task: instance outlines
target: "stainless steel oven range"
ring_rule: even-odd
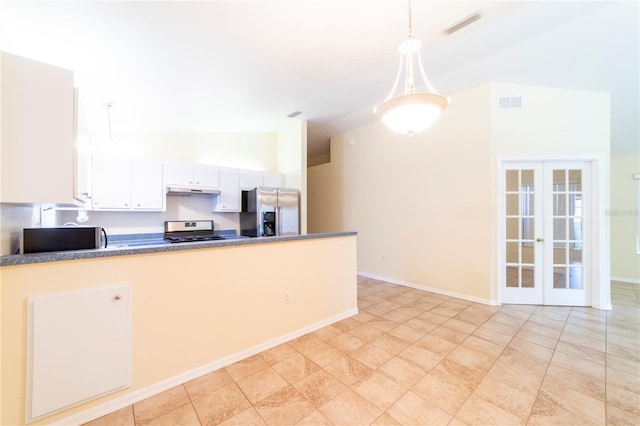
[[[197,220],[193,221],[165,221],[164,232],[164,240],[170,243],[191,242],[215,240],[220,240],[225,238],[214,233],[214,224],[213,220]]]

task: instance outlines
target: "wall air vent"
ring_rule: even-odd
[[[443,35],[450,35],[479,20],[483,17],[483,13],[479,10],[470,15],[442,30]]]
[[[301,112],[299,111],[295,111],[291,113],[286,116],[286,117],[291,118],[293,118],[301,114]]]
[[[522,109],[522,96],[497,96],[497,109]]]

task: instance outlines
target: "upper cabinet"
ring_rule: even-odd
[[[267,172],[262,172],[242,171],[240,174],[240,186],[241,190],[249,190],[261,186],[277,188],[283,187],[284,180],[283,175],[277,173]]]
[[[96,210],[136,210],[153,211],[164,210],[163,169],[162,162],[154,159],[121,157],[95,154],[93,160],[93,186],[92,207]]]
[[[50,65],[2,52],[1,57],[1,134],[0,138],[1,154],[0,168],[1,172],[0,202],[15,203],[50,203],[61,204],[74,202],[75,140],[75,105],[73,72]]]
[[[263,175],[263,186],[267,187],[278,188],[284,187],[284,177],[282,174],[265,172]]]
[[[250,190],[263,185],[263,172],[251,172],[249,171],[245,172],[243,171],[240,175],[240,190]]]
[[[165,161],[164,181],[165,185],[178,185],[197,186],[219,188],[219,169],[213,166],[183,162]]]
[[[220,170],[220,194],[214,198],[213,211],[216,212],[239,212],[241,209],[240,175],[240,174],[237,170],[224,170]]]

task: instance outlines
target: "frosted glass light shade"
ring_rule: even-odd
[[[449,104],[448,100],[444,97],[440,95],[432,93],[414,93],[410,94],[398,96],[389,100],[378,107],[376,113],[387,127],[394,132],[411,136],[416,133],[423,131],[436,121]]]

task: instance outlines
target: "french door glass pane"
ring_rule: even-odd
[[[555,289],[559,289],[566,288],[566,268],[564,267],[554,267],[553,270],[553,286]]]
[[[566,193],[562,192],[553,194],[553,216],[562,216],[566,215],[566,204],[567,206],[566,197]]]
[[[520,218],[506,218],[506,236],[508,240],[519,240],[520,230],[519,232]]]
[[[582,170],[569,170],[569,183],[575,185],[573,191],[582,191]]]
[[[507,242],[506,245],[506,259],[507,263],[514,264],[520,263],[519,262],[519,242]]]
[[[523,264],[534,264],[535,262],[535,252],[534,248],[533,243],[523,243],[522,248],[522,255],[521,259]]]
[[[506,194],[506,212],[507,216],[516,216],[520,214],[519,194]]]
[[[558,186],[562,188],[566,187],[565,186],[565,170],[554,170],[553,173],[553,181],[554,187]]]
[[[559,218],[553,218],[553,241],[563,240],[567,240],[566,229],[567,231],[566,223],[566,219],[563,217]]]
[[[521,287],[526,288],[533,288],[534,286],[534,266],[532,265],[528,265],[530,266],[523,265],[521,269],[521,273],[522,277],[521,282]]]
[[[518,192],[519,190],[519,179],[518,175],[519,175],[518,170],[507,170],[506,173],[506,191],[509,192]]]
[[[515,288],[519,287],[519,267],[517,266],[506,266],[506,286],[510,288]]]

